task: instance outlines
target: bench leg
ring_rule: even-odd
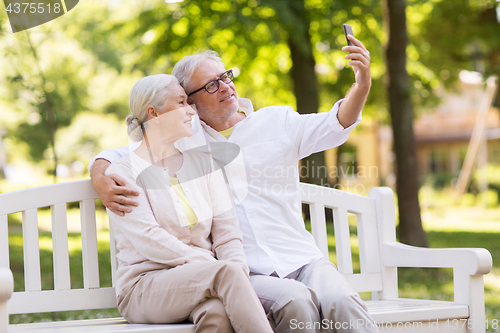
[[[484,333],[486,328],[485,325],[485,314],[484,291],[483,275],[470,275],[465,272],[460,272],[456,271],[454,274],[454,284],[455,302],[457,302],[469,305],[469,314],[468,329],[469,333]]]

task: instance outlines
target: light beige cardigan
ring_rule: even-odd
[[[190,230],[185,216],[171,186],[168,169],[149,164],[132,152],[111,164],[106,171],[107,175],[116,174],[124,178],[128,187],[138,192],[140,196],[132,198],[140,204],[124,216],[119,216],[108,210],[117,245],[117,257],[118,261],[116,293],[127,292],[140,278],[141,274],[153,270],[166,269],[196,261],[229,260],[240,263],[248,269],[242,245],[242,235],[234,208],[222,172],[207,154],[189,151],[183,152],[184,159],[183,164],[176,174],[183,189],[198,219],[198,223]]]

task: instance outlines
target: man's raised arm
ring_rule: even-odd
[[[120,176],[112,174],[110,175],[105,175],[105,171],[111,163],[103,158],[95,160],[90,169],[90,175],[93,187],[106,207],[116,214],[122,216],[126,213],[130,213],[133,209],[129,206],[137,206],[137,202],[126,197],[127,195],[136,196],[139,194],[134,190],[128,188],[126,182]]]

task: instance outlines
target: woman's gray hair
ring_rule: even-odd
[[[143,129],[148,118],[147,111],[147,106],[152,106],[157,109],[161,109],[165,103],[168,87],[173,83],[178,83],[176,76],[165,74],[158,74],[144,77],[134,84],[129,95],[129,105],[132,113],[125,119],[128,127],[127,131],[131,140],[136,141],[142,140],[143,136]]]
[[[225,66],[222,60],[219,56],[218,53],[212,50],[208,50],[201,53],[196,54],[185,57],[175,64],[172,73],[178,80],[180,85],[187,91],[192,88],[190,84],[191,78],[195,71],[200,65],[204,60],[209,59],[213,60],[225,67]]]

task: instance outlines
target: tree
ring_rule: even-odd
[[[83,66],[76,61],[74,55],[76,51],[72,49],[67,50],[70,55],[60,49],[55,52],[53,48],[55,40],[47,34],[37,34],[34,41],[29,32],[23,32],[12,37],[2,45],[5,59],[10,65],[4,79],[8,82],[7,95],[5,99],[21,116],[16,124],[8,129],[8,137],[13,138],[16,142],[27,144],[31,158],[36,162],[40,162],[47,157],[46,150],[50,148],[49,155],[53,162],[50,171],[56,182],[58,159],[55,137],[58,129],[69,125],[76,114],[82,110],[87,94],[87,82],[90,71],[84,74]]]
[[[389,106],[392,124],[394,147],[397,169],[397,186],[399,217],[399,240],[404,243],[419,246],[427,246],[426,236],[421,224],[420,207],[418,197],[419,184],[415,137],[413,131],[413,112],[411,98],[410,79],[406,67],[406,48],[408,44],[408,38],[406,24],[406,5],[405,0],[386,0],[387,11],[388,33],[389,37],[386,52],[389,81],[388,90]]]
[[[365,1],[367,5],[363,9],[349,2],[314,1],[296,0],[287,1],[261,0],[219,1],[187,0],[179,4],[168,5],[155,3],[146,9],[140,10],[137,19],[127,21],[114,27],[118,27],[137,45],[133,48],[140,51],[141,57],[137,59],[137,68],[149,74],[160,71],[169,72],[173,65],[185,55],[203,49],[213,49],[219,52],[227,65],[238,67],[236,82],[240,96],[252,99],[256,108],[274,104],[285,104],[293,106],[299,113],[314,113],[329,110],[333,102],[342,97],[353,83],[352,69],[345,67],[344,53],[339,50],[345,43],[341,24],[349,19],[349,13],[360,20],[356,27],[366,25],[369,18],[371,24],[377,26],[377,21],[371,12],[376,1]],[[312,168],[320,169],[325,163],[324,153],[317,153],[302,161],[310,169],[305,176],[308,182],[324,185],[329,184],[326,173],[312,172]],[[319,81],[316,55],[321,57],[324,78]],[[380,44],[373,34],[368,44]],[[320,103],[320,95],[326,96]],[[363,31],[371,31],[367,26]],[[237,84],[245,81],[245,86]]]

